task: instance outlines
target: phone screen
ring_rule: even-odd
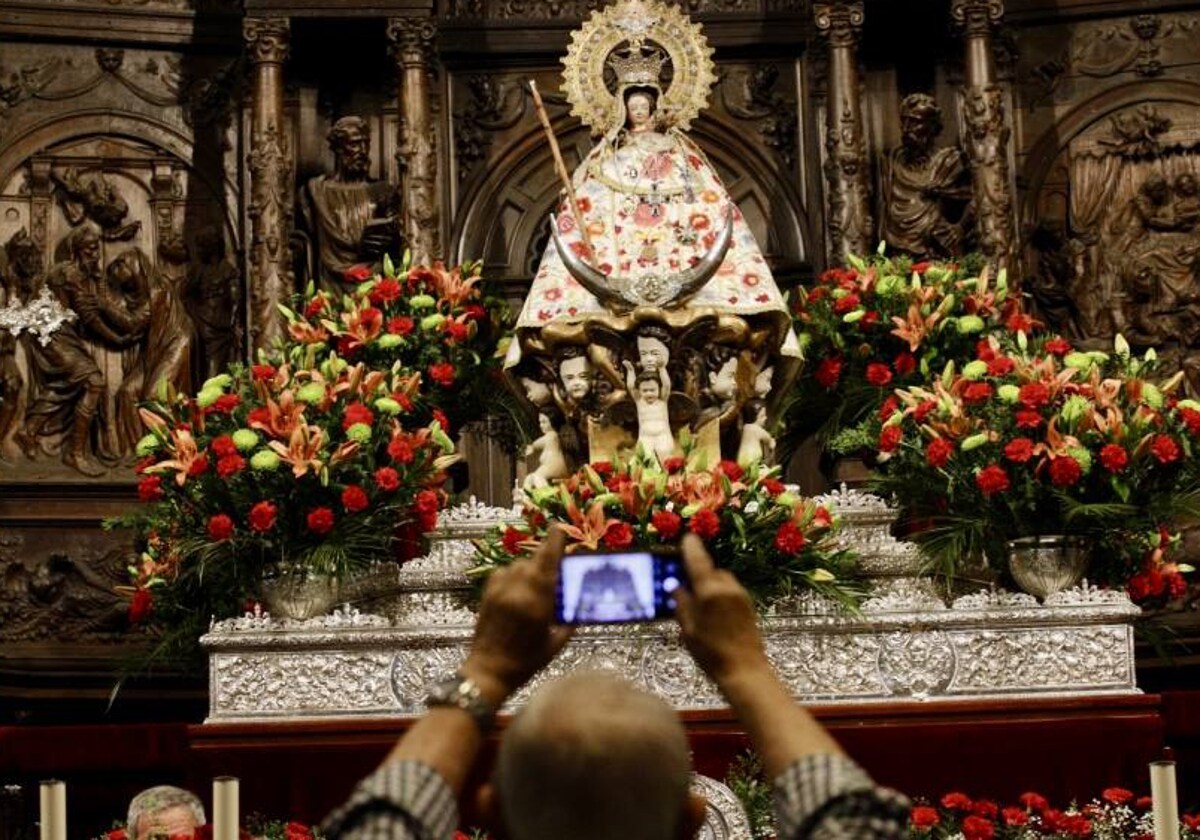
[[[616,552],[567,555],[562,559],[556,599],[556,618],[559,623],[576,624],[648,621],[670,617],[673,613],[675,602],[672,594],[678,587],[686,584],[681,559],[678,555],[647,552]]]

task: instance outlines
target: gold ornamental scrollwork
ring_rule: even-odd
[[[623,126],[624,110],[618,97],[621,91],[611,91],[605,83],[606,67],[614,53],[623,50],[640,54],[647,50],[661,50],[670,61],[673,74],[658,106],[668,124],[684,132],[707,106],[711,90],[717,79],[712,58],[713,51],[699,24],[692,21],[678,8],[656,0],[623,0],[613,6],[594,12],[587,22],[572,34],[567,56],[562,59],[564,70],[563,93],[572,107],[572,114],[598,133],[606,134]]]
[[[243,37],[251,59],[256,63],[281,63],[286,60],[290,45],[290,26],[287,18],[246,18],[243,23]]]
[[[814,20],[818,31],[826,37],[832,47],[853,47],[860,37],[864,21],[864,2],[827,2],[814,4]]]

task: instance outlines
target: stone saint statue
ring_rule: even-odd
[[[705,107],[716,75],[704,34],[677,7],[658,0],[622,0],[594,13],[572,39],[562,87],[574,112],[602,138],[577,168],[551,221],[551,237],[520,315],[506,365],[521,377],[528,358],[560,360],[560,390],[565,389],[564,419],[580,440],[580,460],[602,460],[642,443],[644,450],[665,459],[678,450],[677,436],[693,419],[708,380],[700,362],[708,346],[721,345],[746,362],[737,371],[744,380],[729,388],[732,404],[720,417],[722,427],[697,432],[713,456],[736,457],[736,439],[730,452],[716,452],[717,440],[738,427],[757,372],[773,365],[780,394],[795,365],[774,364],[779,357],[800,358],[786,305],[751,231],[704,152],[684,132]],[[567,382],[584,368],[591,373],[587,384]],[[590,400],[593,411],[577,410]]]
[[[966,156],[959,147],[935,147],[943,127],[941,110],[931,96],[917,92],[906,97],[900,105],[902,144],[884,157],[881,179],[882,210],[880,236],[891,249],[907,253],[915,258],[943,258],[960,255],[968,249],[973,221],[971,182]]]
[[[328,144],[335,157],[334,173],[311,178],[303,189],[299,203],[306,228],[312,236],[315,258],[310,269],[323,287],[333,290],[343,289],[345,271],[357,264],[375,265],[385,253],[397,254],[402,249],[397,189],[388,183],[370,178],[370,135],[366,121],[355,115],[336,120],[328,135]]]

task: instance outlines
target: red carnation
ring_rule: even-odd
[[[963,389],[962,396],[963,401],[968,404],[978,404],[986,401],[992,394],[992,386],[985,382],[971,382]]]
[[[407,316],[396,316],[389,319],[385,328],[389,334],[404,336],[410,334],[413,330],[415,325],[413,319]]]
[[[595,461],[590,466],[602,479],[606,479],[614,474],[614,467],[610,461]]]
[[[972,806],[972,812],[976,815],[993,821],[999,814],[999,807],[995,802],[988,800],[976,800]]]
[[[374,480],[378,488],[386,492],[395,491],[399,486],[399,476],[396,470],[390,467],[381,467],[374,472]]]
[[[972,815],[965,818],[962,823],[961,827],[965,840],[992,840],[995,835],[995,828],[993,822],[978,816]]]
[[[761,482],[762,487],[771,497],[776,497],[786,491],[786,485],[777,479],[773,478],[764,478]]]
[[[277,375],[277,371],[273,366],[264,364],[257,364],[251,366],[252,377],[255,381],[262,382],[270,381]]]
[[[899,401],[894,395],[886,398],[879,408],[878,417],[881,422],[885,422],[899,409]]]
[[[987,363],[988,365],[987,371],[989,376],[1000,377],[1007,375],[1013,371],[1015,367],[1015,362],[1010,358],[1006,356],[998,356]]]
[[[914,409],[913,416],[916,422],[923,423],[931,412],[937,409],[937,402],[933,400],[925,400],[918,404],[918,406]]]
[[[1028,438],[1021,437],[1013,440],[1006,445],[1004,449],[1005,457],[1009,460],[1018,463],[1024,463],[1030,460],[1033,454],[1034,448],[1034,442]]]
[[[237,449],[230,435],[221,435],[212,441],[211,445],[211,449],[218,458],[222,458],[237,454]]]
[[[908,375],[915,371],[917,366],[916,360],[912,353],[907,351],[903,351],[894,358],[893,366],[897,374],[903,377]]]
[[[402,464],[409,464],[413,462],[415,458],[415,454],[411,443],[403,437],[396,436],[389,443],[387,450],[389,456],[395,463]]]
[[[1021,428],[1035,429],[1040,427],[1043,420],[1042,416],[1036,411],[1030,410],[1018,410],[1015,415],[1017,426]]]
[[[633,542],[634,535],[633,530],[629,524],[625,522],[617,522],[610,527],[603,539],[604,544],[609,548],[616,550],[628,548]]]
[[[369,500],[366,492],[361,486],[355,485],[349,485],[343,491],[341,495],[341,501],[344,508],[348,513],[353,513],[361,511],[367,508],[369,504]]]
[[[1200,435],[1200,411],[1185,407],[1180,409],[1180,416],[1189,433],[1193,435]]]
[[[1042,408],[1048,404],[1051,396],[1049,389],[1043,382],[1029,382],[1020,386],[1018,398],[1020,403],[1027,409],[1034,410]]]
[[[304,311],[305,317],[310,319],[315,317],[325,310],[326,301],[323,296],[318,296],[309,301]]]
[[[272,421],[269,408],[263,407],[258,407],[250,410],[247,415],[247,422],[250,427],[269,428]]]
[[[1150,451],[1160,463],[1165,464],[1172,463],[1180,458],[1181,452],[1179,445],[1174,439],[1167,435],[1159,434],[1154,437],[1150,446]]]
[[[884,428],[881,433],[878,446],[881,452],[886,453],[893,452],[899,445],[902,439],[903,433],[900,427],[896,425],[891,425]]]
[[[976,476],[976,484],[984,496],[991,496],[1009,489],[1010,483],[1008,475],[1000,465],[992,464],[982,469]]]
[[[1102,791],[1101,796],[1103,800],[1116,805],[1121,805],[1134,800],[1134,793],[1124,788],[1116,787],[1110,787]]]
[[[209,536],[214,542],[218,542],[226,540],[233,536],[234,528],[234,524],[232,519],[226,514],[217,514],[210,517],[207,524],[207,532]]]
[[[1099,451],[1099,458],[1101,463],[1105,469],[1112,473],[1117,473],[1122,471],[1128,466],[1129,458],[1127,451],[1122,446],[1115,444],[1107,444]]]
[[[431,411],[432,419],[438,423],[442,430],[446,432],[449,435],[453,434],[452,427],[449,419],[441,409],[436,408]]]
[[[138,494],[140,502],[149,503],[160,501],[163,497],[163,493],[161,485],[162,481],[160,476],[156,475],[151,475],[141,479],[138,485]]]
[[[662,462],[663,468],[669,473],[677,473],[684,469],[686,465],[686,459],[681,456],[671,456]]]
[[[1013,827],[1019,827],[1027,824],[1029,819],[1028,813],[1023,809],[1015,807],[1007,807],[1002,810],[1001,815],[1005,825]]]
[[[925,829],[930,828],[940,823],[940,817],[938,812],[935,808],[928,806],[916,806],[911,809],[910,816],[910,823],[912,827],[919,829]]]
[[[428,371],[430,378],[436,383],[445,388],[450,387],[454,381],[456,373],[454,365],[448,362],[443,362],[430,365]]]
[[[707,540],[715,538],[720,533],[721,525],[720,520],[716,513],[706,508],[695,513],[689,520],[689,529],[703,539]]]
[[[871,384],[877,387],[882,387],[891,382],[893,376],[889,367],[885,364],[873,362],[867,365],[865,373],[866,380]]]
[[[842,297],[834,302],[833,307],[834,312],[840,314],[845,314],[850,312],[859,306],[860,300],[856,294],[851,293]]]
[[[459,343],[466,340],[469,336],[469,328],[466,324],[453,320],[446,320],[444,329],[451,343]]]
[[[988,338],[983,338],[978,341],[976,345],[976,354],[978,359],[986,362],[990,362],[996,358],[996,349]]]
[[[423,490],[416,494],[414,501],[414,509],[421,514],[436,514],[440,506],[439,496],[434,490]]]
[[[815,372],[814,377],[821,386],[827,390],[835,387],[840,378],[843,361],[839,355],[835,357],[825,358],[819,363]]]
[[[211,413],[216,413],[228,415],[240,404],[241,400],[240,396],[233,394],[223,394],[207,409]]]
[[[1033,331],[1034,326],[1034,322],[1031,316],[1022,312],[1016,312],[1009,317],[1006,323],[1007,328],[1012,332],[1024,332],[1028,334]]]
[[[197,477],[205,473],[209,466],[209,460],[207,455],[203,454],[194,460],[190,465],[187,473],[189,477]]]
[[[959,792],[951,792],[944,795],[941,800],[942,807],[949,810],[970,811],[972,805],[972,801],[966,794]]]
[[[476,322],[486,320],[488,316],[486,308],[479,304],[468,304],[462,308],[464,315],[468,321]]]
[[[776,534],[774,542],[776,548],[781,552],[788,555],[795,555],[804,549],[807,541],[803,533],[794,522],[789,521],[782,524]]]
[[[360,283],[370,279],[372,275],[371,269],[367,265],[361,264],[357,264],[346,269],[343,276],[346,283]]]
[[[235,454],[220,458],[217,463],[217,473],[222,478],[228,478],[242,471],[246,466],[246,461],[241,455],[234,453]]]
[[[149,618],[153,611],[153,595],[148,589],[138,588],[133,594],[128,611],[128,619],[131,625],[137,625]]]
[[[250,509],[248,519],[251,529],[260,533],[268,532],[275,526],[277,515],[277,506],[265,500],[257,503]]]
[[[334,513],[329,507],[320,507],[310,511],[307,515],[306,520],[306,524],[309,531],[318,535],[324,535],[329,533],[333,529],[335,521]]]
[[[682,517],[672,511],[661,510],[651,515],[651,524],[663,540],[672,541],[678,537],[682,527]]]
[[[1072,346],[1068,341],[1060,337],[1056,337],[1045,342],[1043,348],[1046,352],[1059,357],[1065,356],[1072,351]]]
[[[1059,487],[1067,487],[1072,486],[1078,482],[1082,475],[1082,467],[1075,458],[1068,455],[1051,458],[1050,465],[1050,475],[1052,483]]]
[[[376,283],[369,292],[368,297],[369,301],[376,306],[382,306],[392,302],[400,298],[403,292],[403,289],[397,280],[390,278],[385,278]]]
[[[730,481],[735,482],[740,480],[744,474],[742,467],[735,462],[728,460],[723,460],[718,463],[718,468]]]
[[[953,444],[943,438],[935,438],[930,442],[926,448],[926,457],[927,461],[932,467],[940,469],[946,465],[952,456],[954,449]]]
[[[522,545],[527,535],[513,527],[509,526],[505,531],[502,538],[502,545],[506,553],[514,556],[523,553]]]
[[[345,410],[342,425],[344,430],[348,429],[352,426],[360,423],[369,426],[373,424],[375,418],[373,412],[367,407],[361,403],[356,402],[348,405]]]
[[[1048,799],[1035,792],[1025,792],[1017,799],[1023,807],[1029,811],[1042,812],[1049,807]]]

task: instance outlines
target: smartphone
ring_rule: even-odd
[[[628,552],[580,553],[563,556],[556,594],[556,620],[563,624],[583,624],[649,621],[672,617],[675,605],[673,594],[678,587],[687,585],[685,570],[680,556],[674,553],[639,551]]]

